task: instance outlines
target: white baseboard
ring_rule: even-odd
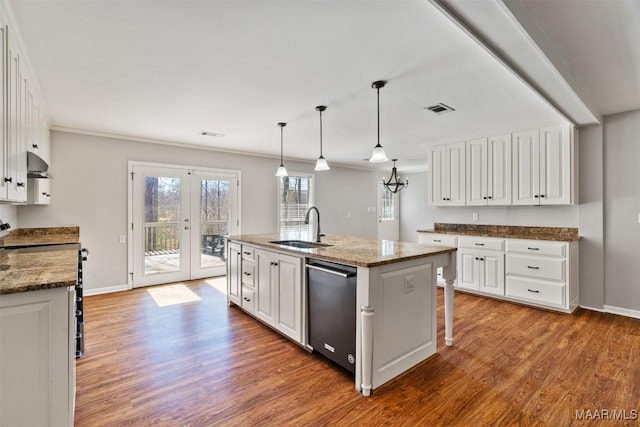
[[[604,305],[603,307],[605,312],[624,316],[640,319],[640,310],[635,310],[618,307],[614,306]]]
[[[115,286],[99,288],[90,289],[86,288],[83,288],[83,295],[88,296],[104,294],[129,290],[129,285],[122,285],[120,286]]]
[[[604,313],[607,311],[602,308],[596,308],[588,306],[583,305],[579,305],[579,307],[587,310],[600,312]]]

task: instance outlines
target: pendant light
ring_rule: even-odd
[[[408,179],[403,182],[399,177],[397,173],[396,164],[397,159],[392,159],[393,165],[391,175],[388,181],[384,181],[383,177],[383,184],[390,192],[395,194],[408,186]]]
[[[279,128],[280,126],[281,132],[281,157],[280,155],[281,161],[280,166],[278,167],[276,175],[278,177],[284,177],[288,176],[288,173],[283,163],[283,129],[286,125],[286,123],[278,123]]]
[[[380,88],[384,87],[387,81],[376,81],[372,83],[372,87],[376,89],[377,93],[377,143],[372,152],[369,162],[385,162],[389,160],[383,148],[380,143],[380,99],[379,94]]]
[[[314,109],[319,112],[320,120],[320,155],[316,163],[315,171],[325,171],[330,169],[330,168],[326,160],[323,156],[322,145],[322,112],[326,110],[327,106],[318,106]]]

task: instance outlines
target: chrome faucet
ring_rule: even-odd
[[[315,206],[311,206],[308,210],[306,214],[304,223],[309,225],[310,213],[313,209],[314,210],[316,211],[318,220],[317,223],[316,242],[321,242],[321,237],[326,235],[321,233],[320,222],[320,215],[319,211]]]

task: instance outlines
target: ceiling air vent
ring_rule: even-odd
[[[427,107],[424,108],[438,114],[444,114],[450,112],[455,111],[455,109],[443,103],[438,103],[438,104]]]

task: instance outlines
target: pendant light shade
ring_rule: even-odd
[[[385,86],[386,81],[376,81],[372,83],[372,87],[376,89],[377,93],[377,143],[373,150],[370,158],[369,159],[370,162],[385,162],[389,160],[380,142],[380,97],[379,93],[381,88]]]
[[[280,126],[281,132],[281,157],[280,155],[281,161],[280,165],[278,168],[276,174],[277,177],[284,177],[288,176],[288,173],[283,163],[283,129],[286,125],[286,123],[278,123],[279,128]]]
[[[393,165],[391,175],[388,181],[383,181],[384,186],[392,193],[396,193],[400,191],[408,186],[408,178],[406,181],[402,181],[399,177],[397,173],[396,164],[397,159],[393,159]]]
[[[330,168],[326,160],[323,156],[322,143],[322,112],[326,110],[326,106],[317,106],[315,110],[319,112],[320,122],[320,155],[316,163],[315,171],[325,171],[330,169]]]

